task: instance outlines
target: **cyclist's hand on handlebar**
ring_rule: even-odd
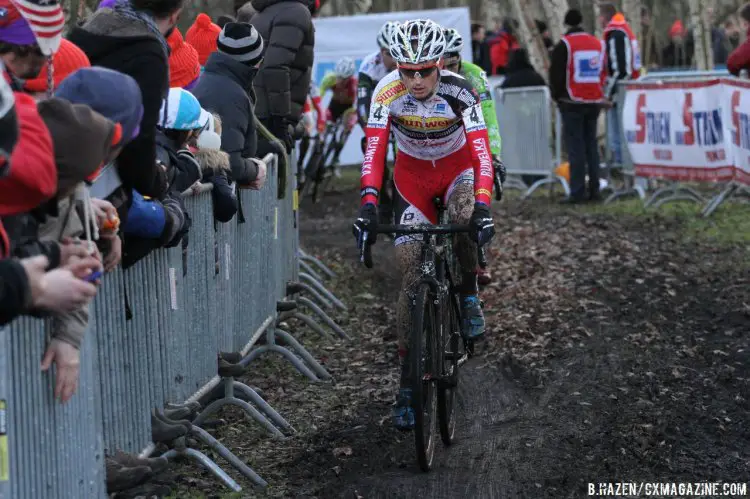
[[[360,208],[358,217],[353,226],[353,233],[357,241],[357,244],[360,245],[362,241],[362,237],[365,232],[368,232],[367,243],[371,245],[375,243],[377,238],[375,231],[377,229],[378,221],[377,207],[371,203],[367,203]]]
[[[473,212],[470,220],[470,224],[473,230],[471,234],[475,242],[481,247],[488,243],[493,237],[495,233],[494,224],[490,211],[489,206],[482,203],[475,203]]]

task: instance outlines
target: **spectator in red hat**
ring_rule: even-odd
[[[187,90],[191,90],[196,85],[201,72],[201,67],[198,54],[195,48],[191,45],[185,42],[179,30],[177,28],[166,38],[170,48],[169,67],[170,83],[170,88],[179,87]]]
[[[205,66],[207,60],[210,55],[217,50],[217,43],[218,37],[221,32],[221,28],[217,25],[213,23],[208,15],[201,13],[197,17],[193,25],[187,31],[185,37],[185,41],[194,47],[198,54],[200,66]]]
[[[54,89],[56,89],[61,81],[78,69],[91,66],[89,59],[83,51],[71,42],[62,38],[59,49],[53,58],[53,81]],[[44,93],[48,91],[48,70],[49,64],[45,63],[40,73],[36,78],[26,80],[23,85],[24,91],[31,94]]]
[[[680,20],[676,20],[673,24],[669,31],[670,43],[662,50],[662,61],[664,67],[690,68],[692,64],[693,54],[693,42],[691,37],[686,37],[686,31],[683,24]]]

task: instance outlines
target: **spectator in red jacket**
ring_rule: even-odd
[[[503,22],[503,30],[493,39],[489,41],[490,49],[490,56],[492,67],[492,75],[501,75],[505,74],[511,52],[521,47],[520,46],[515,35],[518,25],[518,21],[511,19],[505,19]]]
[[[749,36],[747,40],[735,50],[730,55],[727,62],[727,67],[730,73],[734,75],[738,75],[742,69],[748,69],[750,72],[750,3],[746,3],[740,10],[739,13],[743,29],[747,31]]]

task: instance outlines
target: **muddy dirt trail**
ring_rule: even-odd
[[[352,448],[352,455],[321,459],[319,473],[330,476],[330,467],[337,472],[318,489],[319,497],[414,498],[584,497],[589,482],[622,481],[747,481],[750,477],[750,434],[746,426],[750,377],[750,274],[736,263],[748,258],[747,248],[713,249],[710,244],[687,243],[677,235],[680,227],[664,225],[658,218],[620,219],[579,209],[562,209],[543,200],[532,203],[508,202],[495,213],[500,229],[490,254],[495,283],[483,292],[490,331],[483,355],[473,361],[462,375],[457,441],[449,450],[439,447],[433,472],[421,474],[414,463],[411,436],[397,434],[381,421],[387,414],[387,403],[361,410],[355,419],[360,431],[323,435],[331,449]],[[355,196],[343,195],[329,197],[324,206],[311,208],[303,220],[303,241],[308,250],[333,255],[355,274],[382,293],[378,300],[387,304],[395,300],[398,280],[387,245],[379,244],[374,272],[356,267],[349,228]],[[325,448],[301,455],[299,461],[315,460]]]
[[[278,357],[264,357],[253,363],[243,381],[260,389],[267,400],[298,430],[292,438],[276,441],[234,409],[222,412],[223,424],[210,431],[269,482],[270,488],[260,492],[242,479],[243,492],[228,497],[214,479],[190,463],[177,467],[162,479],[175,497],[413,498],[586,498],[589,482],[626,481],[750,481],[750,434],[746,420],[750,407],[750,278],[747,247],[715,247],[709,242],[685,242],[679,223],[654,216],[615,216],[585,208],[563,208],[539,198],[527,203],[510,200],[495,210],[498,233],[489,255],[495,282],[482,292],[489,331],[481,353],[462,372],[457,440],[448,450],[438,445],[433,472],[425,474],[416,468],[412,435],[395,431],[388,420],[398,378],[393,309],[400,281],[389,243],[375,245],[373,271],[359,266],[350,226],[358,203],[356,187],[330,195],[317,206],[302,205],[301,245],[333,268],[339,276],[326,284],[349,305],[349,312],[335,317],[355,340],[326,340],[294,323],[288,327],[336,379],[330,383],[310,383]]]

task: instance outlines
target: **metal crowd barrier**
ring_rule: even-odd
[[[567,179],[555,174],[554,169],[561,161],[561,124],[559,118],[555,123],[555,157],[550,146],[550,135],[553,130],[553,103],[550,96],[549,90],[546,86],[504,89],[497,85],[494,89],[498,124],[503,142],[503,160],[507,168],[508,178],[504,188],[514,188],[526,191],[521,198],[528,198],[539,186],[561,183],[567,197],[570,191]],[[521,177],[526,175],[541,178],[528,187]]]
[[[119,450],[145,457],[154,451],[151,433],[151,413],[160,413],[165,406],[201,400],[208,404],[194,421],[190,436],[204,443],[258,487],[267,483],[201,427],[202,422],[225,405],[238,406],[277,438],[294,432],[293,428],[252,389],[227,375],[219,376],[218,352],[239,352],[244,368],[265,351],[279,352],[311,380],[331,379],[326,370],[295,340],[290,331],[278,328],[286,313],[319,331],[325,330],[304,310],[308,310],[344,338],[349,336],[320,308],[340,301],[317,280],[304,272],[307,285],[296,282],[303,278],[298,269],[299,239],[297,226],[295,185],[289,181],[284,199],[277,199],[277,167],[274,155],[264,159],[269,163],[267,185],[261,192],[238,191],[242,214],[226,224],[214,223],[210,193],[186,198],[186,207],[192,219],[187,248],[159,249],[130,268],[106,274],[91,310],[91,321],[81,349],[80,385],[72,400],[63,406],[53,400],[53,377],[40,371],[39,363],[47,342],[48,321],[23,317],[0,332],[0,498],[27,499],[106,498],[104,456]],[[183,439],[164,455],[170,459],[180,455],[199,462],[234,492],[242,489],[219,465],[197,450],[188,447]],[[280,301],[299,308],[278,314]],[[275,337],[283,338],[285,346],[276,344]],[[265,335],[266,345],[255,345]],[[307,256],[305,266],[315,260]]]
[[[707,201],[695,190],[679,182],[668,181],[665,185],[655,190],[649,198],[646,192],[651,183],[649,179],[635,177],[635,167],[629,152],[623,126],[620,126],[620,137],[622,165],[619,165],[625,178],[625,185],[620,189],[616,190],[605,200],[606,204],[622,198],[637,195],[643,202],[645,207],[652,207],[657,208],[663,204],[675,201],[692,201],[698,203],[703,203]],[[629,85],[636,84],[652,84],[656,86],[665,81],[697,81],[708,80],[730,76],[727,70],[699,71],[686,70],[664,71],[653,72],[642,76],[637,80],[623,81],[618,83],[618,90],[616,94],[616,109],[618,122],[622,123],[622,110]],[[710,201],[708,208],[717,201]],[[721,198],[716,206],[722,202],[724,198]],[[608,128],[607,133],[612,133]]]

